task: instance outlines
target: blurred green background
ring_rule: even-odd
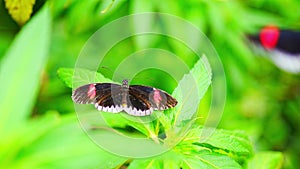
[[[0,102],[7,105],[0,108],[1,117],[6,117],[5,112],[9,112],[8,107],[18,107],[18,103],[29,100],[27,107],[28,114],[23,115],[33,120],[29,122],[17,121],[25,124],[13,136],[8,134],[13,123],[0,125],[1,138],[0,155],[2,165],[14,168],[31,168],[39,160],[49,168],[57,166],[68,168],[78,168],[78,164],[83,166],[79,168],[95,168],[107,159],[100,158],[97,154],[105,153],[84,136],[79,140],[74,141],[74,137],[82,134],[75,115],[70,89],[57,77],[57,68],[66,67],[73,68],[80,51],[87,40],[98,29],[109,22],[126,15],[143,12],[157,12],[168,13],[182,18],[192,23],[205,33],[215,47],[222,61],[225,70],[227,85],[227,98],[224,112],[218,128],[233,130],[239,129],[246,131],[254,145],[254,151],[266,151],[270,150],[283,152],[284,156],[283,168],[300,168],[300,130],[299,126],[300,118],[300,76],[282,71],[275,66],[266,58],[255,55],[245,38],[245,34],[258,32],[263,25],[274,24],[282,28],[300,30],[300,1],[294,0],[189,0],[168,1],[122,0],[91,0],[87,1],[75,0],[49,0],[46,4],[50,6],[51,16],[50,30],[42,25],[35,25],[34,30],[45,29],[49,42],[45,42],[44,46],[49,48],[45,58],[35,62],[35,58],[22,58],[22,51],[18,51],[20,59],[11,60],[11,65],[17,66],[29,60],[29,67],[39,67],[32,76],[38,76],[30,82],[37,82],[32,90],[35,95],[27,97],[25,90],[31,88],[27,82],[31,77],[25,77],[20,73],[28,67],[22,67],[15,71],[4,72],[3,62],[10,63],[8,57],[14,54],[8,53],[15,46],[11,44],[18,34],[26,25],[22,26],[13,19],[5,6],[5,1],[0,1],[0,60],[2,77],[19,77],[10,85],[0,81],[1,91],[18,91],[18,97],[10,98],[6,96],[16,96],[11,92],[5,93]],[[119,45],[117,50],[112,50],[109,55],[114,56],[104,60],[104,66],[109,66],[109,69],[114,70],[122,59],[135,50],[138,45],[135,41],[126,40]],[[158,79],[161,74],[149,71],[141,73],[139,77],[147,77],[149,79],[135,82],[159,87],[171,93],[177,84],[168,79],[158,84],[153,79]],[[164,41],[160,42],[153,41],[151,46],[171,50],[177,47]],[[46,2],[42,0],[36,0],[28,24]],[[32,43],[33,48],[41,48],[34,41],[36,34],[31,34],[22,43]],[[184,49],[180,55],[191,67],[196,60],[192,57],[184,56]],[[209,95],[207,95],[201,103],[205,108],[209,106]],[[111,79],[112,71],[98,70],[107,77]],[[38,134],[31,136],[34,125]],[[64,138],[64,132],[69,132],[74,134]],[[20,118],[20,113],[15,114],[12,118]],[[60,143],[52,138],[61,137]],[[110,157],[113,166],[115,157]],[[47,150],[48,146],[57,148]],[[12,100],[9,104],[6,100]],[[23,140],[14,138],[25,138]],[[50,24],[45,21],[45,25]]]

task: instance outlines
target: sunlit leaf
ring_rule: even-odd
[[[31,138],[36,138],[29,142],[27,141],[23,143],[23,147],[19,150],[21,155],[14,161],[13,161],[2,168],[59,168],[57,169],[72,168],[84,169],[87,168],[113,168],[125,162],[127,159],[109,153],[96,146],[81,129],[76,116],[72,115],[62,117],[55,121],[54,125],[48,118],[48,123],[52,124],[43,126],[43,130],[40,129],[35,125],[31,127],[31,135],[29,132]],[[39,124],[45,121],[44,120],[38,120],[34,123]],[[33,130],[39,133],[32,132]],[[20,138],[16,142],[17,144]]]
[[[180,154],[178,154],[173,151],[169,151],[165,153],[154,157],[152,157],[145,159],[136,159],[131,162],[128,168],[128,169],[145,168],[154,169],[161,168],[165,169],[174,168],[180,168],[180,165],[179,165],[182,160],[182,155]]]
[[[61,69],[58,69],[57,73],[58,77],[62,80],[60,81],[63,81],[67,87],[72,88],[72,78],[74,73],[74,69],[70,68],[60,68]]]
[[[204,142],[207,143],[216,147],[234,152],[242,154],[249,155],[252,153],[252,148],[251,143],[248,137],[245,133],[246,132],[238,131],[232,131],[220,129],[214,132],[211,137],[209,137],[207,141]]]
[[[74,69],[72,68],[59,68],[57,72],[58,76],[66,85],[68,87],[72,88],[73,86],[73,80],[77,82],[77,83],[90,84],[88,83],[102,82],[100,83],[107,82],[113,82],[109,79],[105,78],[102,74],[98,73],[96,73],[93,71],[92,71],[85,69],[76,69],[76,76],[74,76]]]
[[[207,151],[193,152],[191,150],[190,154],[179,154],[171,151],[161,155],[151,158],[145,159],[141,159],[133,160],[130,164],[128,168],[130,169],[141,168],[162,168],[167,169],[171,168],[194,169],[206,168],[211,169],[235,169],[242,168],[238,163],[229,157],[228,156],[215,153]]]
[[[191,121],[198,108],[201,98],[205,95],[206,91],[211,83],[212,73],[206,58],[203,55],[190,71],[189,74],[184,75],[184,76],[180,81],[177,87],[172,94],[178,101],[178,105],[171,109],[169,114],[174,117],[171,117],[172,121],[172,126],[180,126],[181,123],[185,121]]]
[[[128,169],[135,169],[140,168],[149,169],[153,169],[162,168],[162,166],[158,160],[154,159],[138,160],[139,159],[132,161],[129,166]]]
[[[6,137],[5,141],[2,141],[0,145],[0,168],[10,168],[11,166],[16,164],[16,161],[12,160],[12,156],[8,155],[9,154],[13,154],[16,152],[20,151],[25,147],[33,143],[42,136],[50,130],[57,126],[60,122],[60,118],[58,117],[57,113],[51,113],[47,114],[41,118],[26,122],[19,130],[14,130],[16,131],[7,136]],[[7,161],[6,163],[3,161]]]
[[[268,151],[270,152],[262,152],[256,153],[254,157],[248,161],[247,166],[248,169],[255,169],[259,168],[270,169],[278,169],[282,168],[283,160],[283,154],[280,152],[274,152]]]
[[[186,157],[186,158],[182,160],[182,168],[187,169],[197,169],[201,168],[214,169],[237,169],[242,168],[238,163],[229,157],[224,155],[221,155],[219,154],[206,151],[201,151],[196,154],[192,154],[195,156]]]
[[[16,37],[10,47],[3,59],[0,66],[0,79],[1,83],[0,90],[0,96],[1,100],[0,105],[1,109],[0,118],[0,128],[1,134],[15,128],[23,122],[24,122],[31,112],[35,100],[36,94],[39,88],[42,71],[44,65],[47,60],[50,35],[50,14],[47,4],[39,13],[38,12],[35,16],[29,23],[25,25],[21,31]]]
[[[206,146],[206,144],[210,145],[209,148],[214,149],[220,149],[228,151],[232,153],[235,153],[241,156],[245,156],[249,157],[252,153],[252,146],[250,141],[248,137],[245,133],[246,132],[238,131],[232,131],[220,129],[212,129],[210,130],[214,130],[211,135],[207,138],[202,139],[203,134],[202,132],[208,130],[203,130],[203,128],[194,128],[189,131],[188,135],[184,138],[184,141],[197,144],[197,145]]]

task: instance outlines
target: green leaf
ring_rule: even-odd
[[[55,127],[52,127],[46,132],[42,135],[39,134],[37,138],[31,142],[27,142],[26,147],[25,144],[21,150],[20,150],[18,158],[5,168],[62,168],[75,168],[80,169],[91,168],[113,168],[120,164],[124,163],[127,159],[116,156],[105,151],[96,146],[86,135],[82,130],[79,124],[75,115],[71,115],[69,116],[65,116],[61,118]],[[37,128],[32,130],[38,130]]]
[[[162,168],[167,169],[176,168],[180,168],[180,166],[179,165],[182,160],[182,155],[180,154],[178,154],[173,151],[169,151],[165,153],[157,156],[145,159],[136,159],[132,161],[128,167],[128,169],[147,168],[152,169]]]
[[[248,161],[247,166],[248,169],[255,169],[259,168],[270,169],[278,169],[282,168],[283,162],[283,154],[280,152],[273,152],[270,151],[266,152],[262,152],[256,153],[254,157]]]
[[[233,152],[248,156],[252,153],[252,148],[251,143],[248,137],[245,132],[241,131],[231,131],[220,129],[218,129],[211,135],[205,143],[207,143],[215,147],[216,147]]]
[[[185,157],[182,161],[181,167],[184,169],[197,169],[201,168],[214,169],[237,169],[242,168],[239,164],[229,157],[224,155],[221,155],[219,154],[206,151],[200,151],[195,154],[191,154],[191,156],[189,157]]]
[[[171,146],[181,140],[181,137],[185,135],[186,132],[190,129],[191,125],[195,122],[197,111],[200,101],[206,92],[208,88],[211,83],[212,73],[209,65],[207,60],[205,56],[202,56],[190,71],[189,74],[184,75],[184,76],[180,81],[177,87],[174,91],[172,95],[178,100],[177,106],[171,109],[166,111],[166,115],[163,114],[160,118],[164,120],[160,122],[164,125],[167,137],[165,143]]]
[[[99,82],[103,83],[104,82],[111,82],[113,81],[109,79],[104,77],[103,75],[94,71],[79,68],[75,69],[75,76],[74,73],[74,69],[72,68],[59,68],[57,72],[58,76],[66,85],[68,87],[72,88],[74,83],[83,84],[85,84]]]
[[[128,168],[128,169],[145,168],[149,169],[160,168],[167,169],[171,168],[194,169],[206,168],[211,169],[235,169],[242,168],[238,163],[229,157],[227,156],[207,151],[191,152],[188,154],[179,154],[173,151],[170,151],[166,153],[152,158],[145,159],[141,159],[133,160],[130,164]]]
[[[191,114],[196,112],[201,99],[203,97],[211,83],[212,75],[211,69],[205,56],[202,56],[190,71],[189,74],[184,75],[184,76],[180,81],[177,88],[176,88],[172,94],[178,101],[178,105],[172,109],[173,120],[173,126],[180,126],[181,123],[186,120],[190,120],[194,114]],[[186,96],[181,94],[186,93]]]
[[[24,122],[31,112],[40,83],[41,76],[44,65],[47,60],[50,36],[50,12],[46,4],[32,19],[29,23],[25,25],[21,31],[16,37],[2,61],[0,67],[0,79],[1,83],[0,90],[0,96],[1,100],[0,105],[1,109],[0,118],[0,133],[4,133],[16,128],[19,125]]]
[[[20,151],[25,147],[29,145],[51,129],[59,124],[60,120],[57,115],[57,113],[47,113],[46,115],[41,118],[30,121],[26,123],[18,130],[17,130],[6,137],[5,141],[1,142],[0,147],[1,151],[0,154],[0,159],[2,160],[0,163],[0,168],[11,168],[6,166],[11,164],[5,164],[10,162],[14,163],[16,162],[12,159],[16,153],[17,155],[19,151]],[[34,131],[36,132],[31,132]]]
[[[143,169],[141,168],[146,169],[155,169],[162,168],[162,167],[159,161],[155,159],[151,158],[150,159],[146,159],[145,161],[145,159],[137,160],[132,161],[128,167],[128,169],[140,169],[138,168]]]
[[[139,117],[137,117],[125,114],[118,114],[104,113],[103,116],[107,122],[111,127],[125,128],[126,126],[130,126],[134,128],[145,135],[145,136],[149,136],[153,134],[154,128],[152,123],[150,122],[153,120],[148,120],[152,117],[151,116]]]
[[[180,165],[180,161],[182,161],[182,159],[178,160],[174,160],[177,158],[165,158],[164,160],[163,158],[162,165],[163,163],[163,168],[168,169],[178,168],[182,167]]]
[[[194,144],[206,147],[207,147],[215,151],[218,151],[218,149],[221,149],[228,152],[229,151],[230,153],[234,153],[240,156],[244,156],[248,157],[251,156],[252,152],[252,146],[250,141],[245,132],[239,131],[232,131],[220,129],[216,129],[210,128],[210,130],[214,130],[211,135],[207,138],[203,138],[200,136],[203,136],[203,132],[207,132],[207,127],[205,130],[202,128],[197,127],[199,128],[194,128],[189,131],[188,135],[184,138],[183,142],[196,143]],[[218,152],[221,153],[223,152]]]
[[[72,68],[60,68],[57,70],[57,74],[60,80],[64,82],[64,83],[67,87],[72,88],[72,80],[74,72],[74,69]]]

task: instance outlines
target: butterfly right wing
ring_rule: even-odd
[[[171,95],[166,92],[162,90],[147,86],[137,85],[131,85],[130,90],[130,95],[133,95],[140,100],[144,102],[147,106],[153,108],[153,110],[163,110],[171,108],[176,106],[177,104],[177,100],[171,96]]]

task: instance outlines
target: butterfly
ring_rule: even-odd
[[[163,110],[171,108],[177,106],[177,100],[165,91],[151,87],[147,86],[139,85],[128,85],[128,80],[123,80],[121,85],[112,83],[93,83],[81,86],[74,90],[72,94],[72,99],[75,103],[82,104],[94,104],[96,109],[100,111],[108,112],[113,113],[118,113],[124,110],[127,114],[135,116],[146,116],[151,114],[155,110]]]

